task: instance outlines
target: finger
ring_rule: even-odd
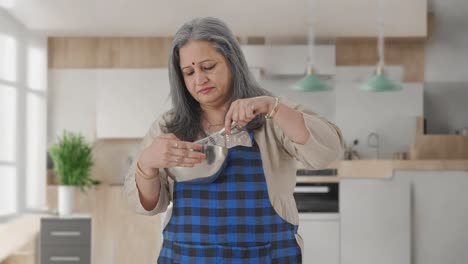
[[[168,156],[166,162],[166,163],[175,166],[173,165],[178,166],[180,164],[184,163],[182,157]]]
[[[246,107],[248,107],[244,104],[243,104],[239,106],[238,111],[238,115],[239,121],[240,121],[244,123],[245,123],[246,119]]]
[[[171,151],[170,156],[174,156],[191,158],[196,159],[205,159],[206,157],[207,156],[203,153],[195,151],[191,151],[186,149],[174,149],[172,150]]]
[[[238,122],[239,121],[238,108],[237,106],[233,108],[232,119],[234,122]]]
[[[233,108],[231,103],[231,106],[228,112],[225,117],[225,129],[226,135],[230,135],[231,130],[230,132],[230,130],[232,121],[232,112]]]
[[[171,141],[169,141],[168,144],[169,145],[171,149],[178,149],[179,147],[179,142]]]
[[[240,128],[246,127],[245,126],[249,123],[245,121],[244,121],[240,121],[237,123]]]
[[[196,144],[189,142],[177,140],[169,140],[171,141],[167,141],[167,145],[171,150],[176,149],[182,149],[195,150],[199,150],[203,147],[199,144]]]
[[[197,164],[203,161],[201,160],[203,159],[194,158],[190,158],[178,156],[171,156],[169,162],[178,163],[190,163]]]
[[[246,118],[245,107],[247,106],[240,106],[238,109],[238,117],[236,122],[240,127],[244,127],[247,123],[248,122]]]
[[[166,134],[162,134],[158,137],[165,139],[176,140],[181,140],[176,136],[174,135],[176,134],[170,133]]]
[[[188,150],[202,150],[202,145],[200,144],[196,144],[191,142],[183,141],[171,141],[173,148],[177,149]]]
[[[251,105],[247,108],[246,115],[246,119],[250,122],[255,116],[254,111],[254,107],[255,106]]]
[[[181,164],[197,164],[201,162],[201,160],[197,159],[190,158],[186,158],[174,156],[171,157],[170,156],[166,162],[168,164],[170,164],[174,166],[177,166]]]
[[[197,164],[189,163],[177,163],[169,162],[167,165],[167,167],[193,167]]]

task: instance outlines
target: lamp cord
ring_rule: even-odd
[[[378,0],[378,28],[379,32],[378,39],[378,49],[379,59],[378,66],[383,68],[385,59],[384,50],[384,0]]]
[[[315,55],[314,49],[315,41],[313,23],[314,15],[313,17],[314,11],[314,4],[313,0],[309,0],[307,1],[308,5],[308,9],[307,7],[308,12],[306,13],[308,20],[307,18],[308,38],[308,61],[307,63],[309,67],[314,67]]]

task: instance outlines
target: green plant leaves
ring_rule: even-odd
[[[58,138],[58,143],[52,145],[49,150],[50,155],[54,165],[54,169],[58,178],[59,185],[66,185],[79,186],[83,191],[85,187],[89,187],[100,183],[100,181],[91,179],[90,177],[91,169],[94,163],[93,161],[91,145],[86,142],[84,137],[79,132],[78,134],[71,132],[64,131],[62,137]]]

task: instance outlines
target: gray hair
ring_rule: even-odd
[[[261,87],[251,74],[248,67],[242,51],[234,35],[225,23],[217,18],[206,17],[204,18],[197,18],[187,22],[178,30],[174,37],[171,48],[168,67],[170,83],[170,95],[172,102],[172,108],[170,111],[170,119],[166,121],[166,128],[167,132],[173,133],[182,140],[193,141],[199,137],[206,135],[201,125],[201,118],[202,110],[199,103],[192,97],[185,85],[182,72],[180,66],[180,56],[179,49],[192,40],[201,41],[208,41],[213,44],[216,50],[225,57],[231,71],[232,77],[232,94],[230,102],[244,98],[248,98],[265,95],[270,95],[270,93]],[[263,115],[258,115],[247,125],[247,129],[255,129],[264,125],[265,120]]]

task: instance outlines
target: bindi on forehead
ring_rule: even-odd
[[[202,60],[201,61],[197,63],[198,62],[192,61],[190,64],[193,66],[197,65],[195,64],[200,64],[211,61],[216,61],[212,59],[204,59]],[[185,66],[181,68],[183,69],[191,66],[189,65]]]

